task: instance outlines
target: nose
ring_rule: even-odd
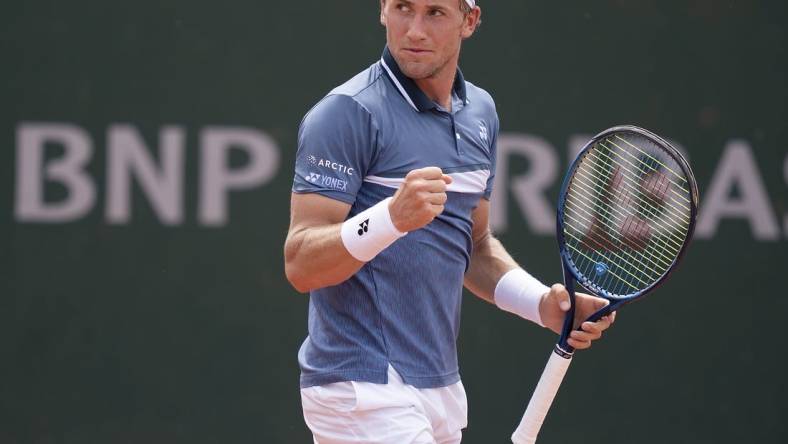
[[[424,41],[427,37],[425,26],[425,21],[422,16],[417,14],[410,22],[407,30],[406,37],[411,41]]]

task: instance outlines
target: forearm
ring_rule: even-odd
[[[325,226],[305,228],[300,230],[293,230],[288,236],[285,246],[285,268],[288,279],[298,291],[304,292],[341,283],[353,275],[363,266],[364,262],[358,260],[351,255],[343,244],[341,234],[342,223]]]
[[[508,253],[500,242],[488,232],[477,239],[468,272],[465,277],[465,286],[479,297],[497,306],[502,309],[534,322],[542,326],[541,305],[544,296],[550,289],[520,267]]]
[[[385,199],[341,223],[336,222],[345,218],[349,210],[349,205],[335,202],[320,196],[293,196],[291,225],[285,245],[285,272],[290,282],[297,290],[304,292],[341,283],[355,274],[364,265],[405,233],[398,231],[392,222],[389,210],[389,199]]]
[[[503,275],[519,266],[508,253],[499,240],[488,231],[475,243],[468,270],[465,275],[464,284],[471,292],[482,299],[494,304],[494,294],[496,286]]]

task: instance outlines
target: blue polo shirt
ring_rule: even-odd
[[[387,48],[380,60],[328,94],[304,118],[299,129],[293,193],[317,193],[352,205],[349,218],[393,195],[410,170],[436,165],[453,178],[444,212],[426,226],[396,241],[343,283],[310,292],[308,323],[309,333],[300,350],[301,388],[348,380],[387,383],[387,368],[390,363],[408,384],[421,388],[443,387],[459,381],[456,343],[459,331],[463,277],[469,265],[472,248],[472,212],[481,198],[489,199],[492,189],[499,124],[492,96],[464,79],[459,69],[454,80],[451,112],[434,103],[402,72]]]

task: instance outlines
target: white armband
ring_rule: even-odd
[[[399,238],[407,234],[399,231],[394,225],[390,216],[388,205],[391,198],[386,198],[377,204],[360,213],[344,222],[341,228],[341,238],[346,249],[356,259],[363,262],[369,261]]]
[[[529,320],[543,327],[539,310],[539,306],[541,301],[541,297],[551,289],[545,285],[521,268],[515,268],[506,273],[497,283],[494,293],[494,300],[497,306],[503,310],[513,313],[521,317]]]

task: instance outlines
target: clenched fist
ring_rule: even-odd
[[[428,224],[444,210],[444,205],[447,200],[446,190],[448,185],[452,183],[451,177],[444,174],[439,167],[428,167],[410,171],[405,178],[404,182],[396,192],[389,204],[389,210],[393,224],[399,231],[408,232],[418,229]]]

